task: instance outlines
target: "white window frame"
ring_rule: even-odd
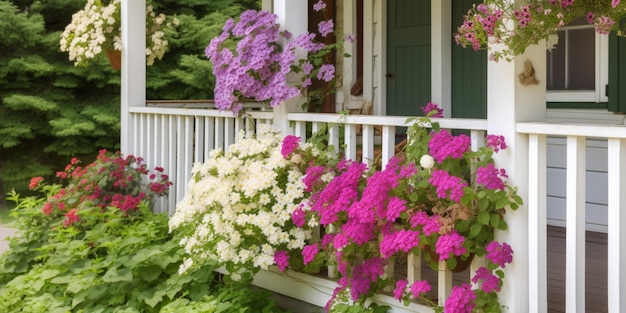
[[[608,102],[608,98],[605,91],[605,86],[608,85],[608,57],[609,43],[608,35],[603,35],[596,32],[595,35],[595,86],[596,86],[594,91],[589,91],[547,90],[546,98],[548,102],[593,102],[597,103]],[[579,26],[563,27],[571,30],[592,27],[594,25],[585,25]]]

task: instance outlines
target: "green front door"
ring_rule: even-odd
[[[388,0],[387,31],[387,93],[386,102],[388,115],[413,116],[422,114],[420,108],[431,100],[431,0]]]

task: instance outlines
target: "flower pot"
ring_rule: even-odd
[[[121,51],[117,50],[106,50],[106,54],[109,61],[113,68],[118,71],[121,70]]]

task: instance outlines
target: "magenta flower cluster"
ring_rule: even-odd
[[[448,158],[461,159],[470,146],[470,138],[464,134],[455,137],[446,130],[441,130],[438,132],[431,133],[431,138],[428,144],[430,153],[434,159],[439,163],[441,163]]]

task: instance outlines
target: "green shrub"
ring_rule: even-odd
[[[170,183],[160,167],[154,173],[147,170],[140,158],[107,153],[103,151],[93,163],[81,168],[79,160],[73,160],[66,170],[56,175],[68,181],[64,186],[42,184],[39,178],[32,179],[31,188],[43,192],[44,196],[22,198],[13,191],[8,197],[17,203],[13,213],[18,234],[10,240],[10,250],[0,257],[0,312],[258,312],[278,312],[282,311],[265,295],[259,295],[247,285],[224,284],[210,261],[203,266],[191,269],[184,276],[177,273],[182,263],[183,250],[178,244],[180,238],[169,232],[167,215],[152,213],[150,204],[155,198],[166,194]]]

